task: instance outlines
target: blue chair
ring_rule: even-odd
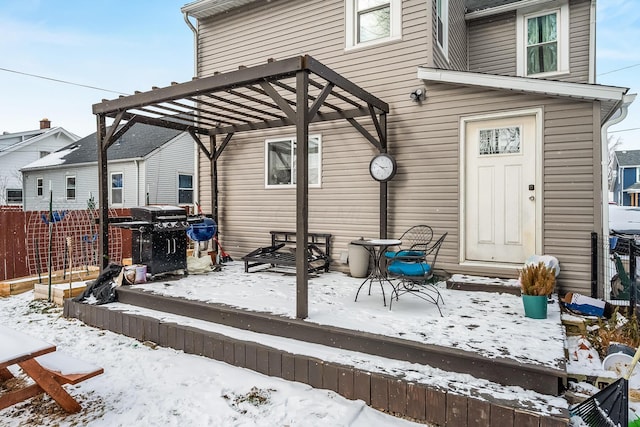
[[[390,258],[387,267],[387,273],[390,278],[399,280],[391,294],[390,308],[391,310],[394,294],[397,301],[400,295],[407,294],[411,294],[436,305],[442,317],[442,313],[439,304],[444,301],[436,285],[437,281],[434,275],[434,271],[435,265],[439,251],[448,233],[444,233],[439,239],[422,250],[417,252],[424,252],[421,254],[402,254],[403,250],[398,251],[394,257]]]

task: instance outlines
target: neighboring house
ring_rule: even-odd
[[[303,229],[332,235],[334,268],[353,239],[383,235],[398,236],[415,224],[429,224],[438,235],[448,232],[436,266],[449,272],[492,277],[516,277],[525,260],[533,254],[555,255],[561,263],[558,291],[591,294],[591,233],[606,234],[607,142],[602,136],[613,117],[623,118],[632,99],[625,88],[595,85],[595,0],[427,0],[198,0],[181,8],[197,39],[196,80],[93,105],[99,124],[110,118],[163,124],[146,110],[196,101],[197,123],[186,123],[181,129],[197,132],[215,150],[199,150],[199,201],[217,215],[225,249],[239,257],[269,242],[269,230]],[[306,113],[298,114],[309,92],[309,101],[308,153],[309,181],[308,200],[296,186],[296,134],[307,135]],[[370,160],[383,150],[395,157],[398,171],[386,185],[373,180],[369,173]],[[367,130],[352,117],[367,109],[371,112]],[[217,151],[215,136],[227,134]],[[298,268],[298,283],[307,280]]]
[[[109,148],[108,176],[109,180],[109,207],[124,208],[149,204],[192,205],[194,201],[194,143],[190,136],[183,132],[136,123],[117,143]],[[22,168],[25,197],[24,210],[47,210],[52,189],[54,209],[86,209],[91,198],[97,206],[99,202],[98,193],[97,146],[95,133]]]
[[[613,162],[613,169],[614,173],[612,189],[613,193],[613,200],[617,205],[624,206],[640,206],[640,150],[615,151]]]
[[[6,132],[0,135],[0,205],[10,205],[21,206],[23,202],[22,176],[20,172],[20,168],[61,148],[79,139],[79,137],[60,127],[51,128],[51,122],[46,118],[40,121],[40,128],[36,130],[13,133]]]

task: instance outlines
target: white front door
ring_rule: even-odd
[[[464,122],[465,130],[465,158],[466,162],[465,179],[465,248],[464,259],[469,261],[522,264],[529,256],[535,254],[536,246],[536,115],[523,116]]]

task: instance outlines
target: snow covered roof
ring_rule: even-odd
[[[108,149],[108,161],[141,158],[146,156],[158,148],[179,136],[182,131],[137,123],[132,126],[120,139]],[[92,163],[97,163],[97,145],[96,132],[53,153],[27,165],[20,170],[24,171],[49,168],[61,165]]]
[[[56,137],[57,134],[64,134],[70,139],[75,141],[80,137],[60,127],[55,127],[53,128],[42,129],[12,133],[7,133],[0,135],[0,156],[18,149],[32,144],[50,137]]]
[[[630,167],[640,166],[640,150],[625,150],[621,151],[616,151],[615,153],[619,166],[624,167]]]
[[[181,8],[181,11],[186,14],[194,17],[198,19],[208,18],[209,17],[227,12],[230,10],[258,1],[259,0],[198,0],[187,4]]]

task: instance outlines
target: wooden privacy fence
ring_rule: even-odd
[[[48,211],[5,211],[0,213],[0,280],[8,280],[47,272],[49,249],[49,238]],[[56,211],[58,221],[51,226],[52,238],[52,270],[61,270],[71,264],[75,267],[87,266],[98,266],[97,243],[98,228],[94,223],[95,213],[85,210],[80,211]],[[115,232],[111,234],[110,251],[115,261],[119,263],[121,258],[131,257],[131,231],[113,228]],[[129,209],[110,209],[110,216],[129,216]],[[70,252],[64,247],[72,243]]]

